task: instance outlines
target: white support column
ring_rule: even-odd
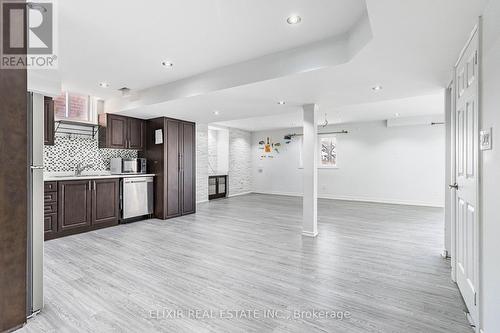
[[[315,104],[308,104],[303,106],[303,150],[302,154],[303,160],[303,230],[302,234],[305,236],[316,237],[318,233],[317,230],[317,168],[318,158],[317,125],[317,120],[318,106]]]

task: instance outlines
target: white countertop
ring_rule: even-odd
[[[117,178],[143,177],[151,177],[156,175],[154,174],[111,174],[110,172],[89,171],[83,172],[80,176],[76,176],[73,172],[44,172],[44,181],[53,181],[76,180],[98,179]]]

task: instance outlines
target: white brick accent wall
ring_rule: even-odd
[[[217,173],[216,171],[217,169],[218,164],[217,155],[217,147],[218,131],[212,129],[208,129],[208,173],[209,175],[213,175]]]
[[[251,179],[252,175],[252,161],[251,149],[252,145],[251,143],[252,137],[251,132],[244,131],[239,129],[229,128],[229,181],[228,195],[231,196],[239,194],[251,192],[252,187],[252,183]]]
[[[201,202],[208,201],[208,124],[198,124],[197,122],[196,127],[196,201]]]

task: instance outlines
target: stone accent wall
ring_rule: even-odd
[[[208,124],[198,124],[197,122],[196,127],[196,202],[203,202],[208,200]]]
[[[229,128],[229,187],[228,192],[229,196],[251,192],[252,187],[252,183],[251,179],[252,175],[252,157],[251,153],[252,141],[251,143],[252,137],[251,132],[232,128]]]
[[[217,173],[218,162],[217,157],[217,148],[218,130],[208,129],[208,173],[209,175],[213,175]]]

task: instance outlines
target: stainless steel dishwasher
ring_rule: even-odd
[[[122,204],[123,218],[124,219],[140,216],[148,215],[153,213],[153,204],[154,202],[153,197],[154,193],[153,190],[153,177],[131,177],[129,178],[124,178],[123,181]]]

